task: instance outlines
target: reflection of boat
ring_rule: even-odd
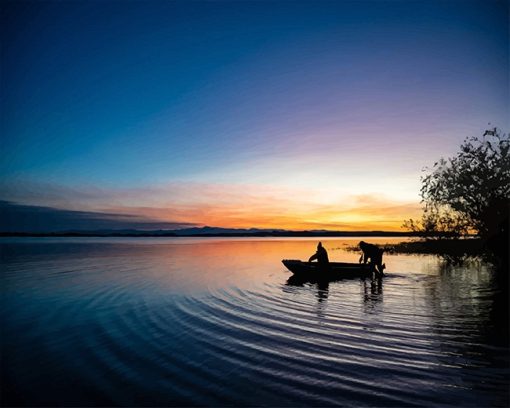
[[[349,278],[367,277],[372,276],[371,268],[368,264],[337,262],[330,262],[327,268],[322,267],[317,263],[309,262],[305,262],[298,260],[282,260],[282,262],[294,275],[297,278],[309,280],[331,280]]]

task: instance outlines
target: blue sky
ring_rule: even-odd
[[[225,207],[223,196],[235,196],[234,202],[251,204],[254,197],[283,203],[286,196],[310,190],[317,199],[304,208],[290,210],[301,218],[370,194],[386,201],[385,206],[408,205],[403,218],[417,207],[421,169],[441,157],[453,154],[466,136],[481,135],[489,122],[507,131],[509,127],[508,94],[508,1],[451,1],[219,2],[2,2],[2,45],[1,108],[2,156],[0,180],[4,188],[2,199],[27,204],[88,211],[148,212],[159,219],[195,223],[206,223],[208,208],[198,209],[206,201],[224,209],[226,224],[249,227],[262,218],[258,208],[234,223],[231,205]],[[310,223],[347,225],[339,217],[310,216]],[[283,217],[287,203],[264,211]],[[73,200],[73,191],[85,192],[94,199]],[[283,191],[266,197],[262,191]],[[139,191],[158,191],[150,197]],[[209,193],[205,201],[201,193],[205,188]]]

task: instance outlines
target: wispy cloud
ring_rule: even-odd
[[[176,183],[138,188],[107,188],[89,187],[80,189],[61,186],[39,185],[32,183],[29,195],[26,188],[18,189],[13,187],[5,189],[5,199],[25,205],[34,205],[61,210],[60,214],[73,225],[86,225],[85,219],[101,226],[108,221],[112,225],[130,225],[134,228],[175,228],[192,225],[205,225],[238,228],[258,227],[263,228],[366,230],[399,230],[404,219],[418,215],[420,210],[419,203],[393,200],[378,194],[350,195],[337,195],[333,197],[328,190],[315,189],[283,188],[268,185],[184,183]],[[52,212],[48,210],[38,212],[49,216]]]
[[[117,230],[134,229],[141,230],[174,229],[195,226],[195,224],[154,220],[138,214],[121,214],[65,210],[48,207],[23,205],[5,201],[0,201],[0,231],[5,232],[54,232],[76,230]]]

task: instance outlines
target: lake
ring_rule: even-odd
[[[353,279],[322,285],[306,283],[300,286],[287,283],[291,274],[281,263],[282,258],[306,259],[316,250],[317,238],[5,238],[1,240],[1,368],[3,405],[82,405],[333,406],[509,406],[509,340],[500,334],[495,299],[498,292],[491,267],[480,261],[464,266],[448,266],[435,256],[385,255],[387,276],[381,280]],[[357,261],[360,253],[345,250],[360,239],[327,238],[322,241],[332,261]],[[369,243],[396,242],[404,239],[366,238]]]

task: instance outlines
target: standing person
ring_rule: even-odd
[[[313,260],[317,260],[319,265],[325,267],[329,266],[329,260],[327,252],[325,248],[323,247],[321,242],[319,242],[317,246],[317,250],[316,253],[309,258],[309,262],[312,262]]]
[[[362,263],[366,264],[370,258],[370,265],[374,271],[376,270],[382,275],[386,265],[382,263],[383,250],[375,245],[367,243],[363,241],[360,241],[359,246],[362,252],[362,254],[359,260],[359,263],[364,262]]]

